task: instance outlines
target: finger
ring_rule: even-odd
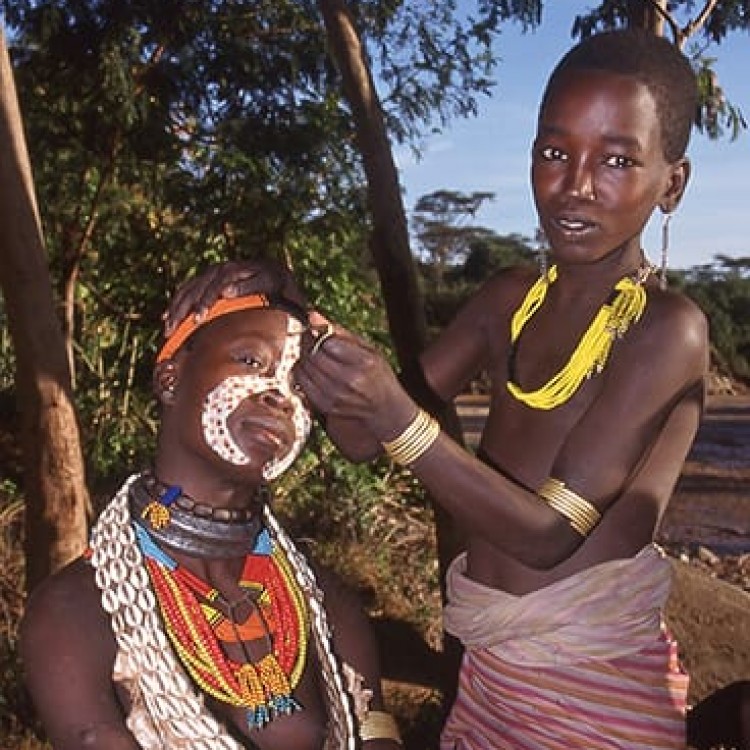
[[[244,261],[231,261],[211,267],[198,277],[187,282],[179,287],[164,317],[165,323],[165,335],[169,335],[188,315],[193,314],[199,323],[214,303],[221,298],[232,298],[260,292],[270,294],[277,292],[281,285],[281,277],[271,262],[243,260]]]
[[[196,297],[201,294],[201,288],[207,283],[208,279],[204,277],[199,277],[187,281],[179,286],[173,295],[168,307],[163,316],[165,336],[169,336],[174,330],[188,315],[192,311]]]
[[[298,362],[293,371],[293,377],[295,388],[301,390],[306,400],[311,406],[314,412],[328,416],[332,406],[331,389],[325,387],[325,379],[320,377],[319,373],[313,370],[309,370],[303,366]]]
[[[245,295],[244,285],[259,275],[259,268],[250,261],[232,261],[218,267],[208,280],[201,293],[196,299],[195,308],[196,313],[200,318],[219,298],[232,298]]]
[[[361,378],[346,365],[342,365],[326,354],[301,360],[295,366],[293,378],[302,389],[316,410],[326,415],[336,414],[341,416],[356,417],[367,415],[370,409],[370,396],[368,388],[363,385]]]
[[[328,323],[322,327],[317,325],[312,328],[313,340],[308,356],[315,356],[330,338],[332,338],[335,334],[335,329],[333,325]]]

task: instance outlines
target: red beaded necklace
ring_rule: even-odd
[[[255,551],[246,557],[239,583],[247,592],[238,603],[229,603],[216,589],[176,562],[153,543],[141,526],[138,536],[168,635],[185,668],[202,690],[223,702],[246,708],[249,727],[260,728],[277,716],[291,713],[301,707],[291,694],[301,678],[307,656],[309,621],[306,601],[286,557],[264,529]],[[269,652],[257,662],[251,661],[243,643],[266,638]],[[246,658],[244,663],[233,662],[224,653],[218,641],[240,643]],[[240,606],[249,611],[244,620],[237,622],[234,615]]]

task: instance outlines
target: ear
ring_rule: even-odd
[[[174,400],[178,382],[179,368],[174,359],[169,359],[156,364],[153,375],[153,388],[155,396],[163,406],[171,405]]]
[[[663,213],[672,213],[677,207],[681,200],[689,180],[691,169],[690,163],[688,157],[683,157],[669,166],[670,171],[666,189],[659,203],[659,207]]]

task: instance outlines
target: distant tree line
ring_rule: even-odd
[[[422,196],[416,203],[412,218],[412,227],[429,330],[434,334],[452,319],[460,307],[483,282],[493,274],[508,266],[537,263],[544,243],[540,235],[533,239],[517,234],[501,235],[473,222],[482,205],[495,197],[492,193],[480,192],[466,193],[444,189]],[[750,385],[750,253],[740,259],[717,254],[711,263],[682,270],[669,270],[668,277],[670,286],[680,289],[697,302],[709,319],[713,364],[720,372]]]

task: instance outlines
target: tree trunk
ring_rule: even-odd
[[[25,543],[27,590],[80,554],[86,543],[88,501],[77,421],[71,395],[70,376],[62,332],[56,315],[30,166],[9,56],[4,37],[0,30],[0,143],[4,144],[0,165],[0,279],[16,358],[16,383],[18,403],[22,416],[22,440],[26,505]]]
[[[664,13],[667,9],[667,5],[666,0],[649,0],[645,3],[644,0],[628,0],[627,6],[629,22],[630,26],[642,28],[646,29],[657,35],[663,35],[664,19]]]
[[[380,103],[357,31],[344,0],[319,0],[331,53],[342,77],[344,94],[352,110],[357,140],[361,152],[368,185],[368,200],[372,218],[371,249],[381,284],[390,330],[403,379],[413,396],[425,405],[434,405],[435,400],[422,376],[419,357],[426,344],[426,325],[422,298],[418,286],[416,268],[411,252],[406,218],[397,171],[393,158]],[[450,408],[443,416],[447,428],[459,441],[461,434],[455,408]],[[450,534],[442,541],[453,538],[453,529],[443,529]]]
[[[416,270],[410,247],[407,224],[397,171],[393,158],[381,106],[354,22],[344,0],[319,0],[330,50],[342,78],[343,91],[352,111],[358,146],[361,152],[368,185],[368,199],[372,220],[371,250],[380,281],[392,337],[404,384],[415,399],[434,412],[437,408],[436,401],[425,381],[419,363],[419,356],[426,344],[426,326],[423,303],[418,287]],[[433,503],[436,525],[441,586],[445,595],[444,585],[447,566],[462,547],[462,538],[454,519],[438,505]],[[458,649],[450,638],[445,645],[445,701],[450,704],[456,683]],[[461,441],[461,431],[455,408],[441,406],[440,420],[443,426],[455,440]]]

